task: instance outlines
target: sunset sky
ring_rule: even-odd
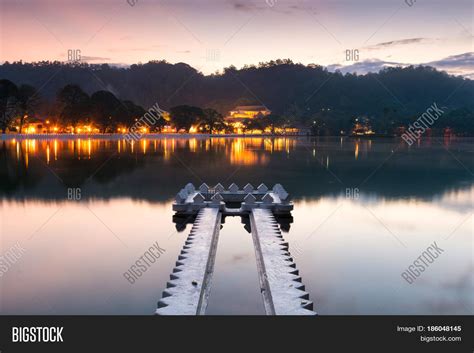
[[[279,58],[288,58],[304,64],[314,63],[326,66],[331,70],[354,71],[361,73],[378,70],[385,65],[410,64],[429,64],[452,73],[474,78],[473,29],[473,0],[434,1],[430,0],[419,0],[408,6],[414,0],[346,0],[338,1],[322,0],[176,0],[172,1],[134,0],[107,0],[98,1],[66,0],[0,0],[0,62],[11,61],[67,60],[67,49],[80,49],[83,60],[92,63],[107,63],[121,65],[164,59],[172,63],[184,62],[207,74],[232,64],[238,67]],[[346,61],[345,50],[359,49],[359,61]]]

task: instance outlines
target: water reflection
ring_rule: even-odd
[[[449,193],[436,202],[416,200],[382,200],[364,195],[358,200],[349,200],[343,197],[331,198],[325,197],[318,201],[300,202],[295,205],[294,215],[295,221],[289,233],[284,235],[290,244],[290,251],[294,257],[308,291],[312,294],[319,314],[474,314],[473,279],[472,199],[474,187],[461,192]],[[445,251],[411,286],[400,275],[434,240]],[[457,206],[444,204],[448,199]]]
[[[449,193],[436,202],[416,200],[383,200],[364,195],[358,200],[349,200],[341,196],[297,201],[293,213],[295,222],[283,234],[317,311],[321,314],[473,314],[472,247],[472,195],[474,188],[467,190]],[[18,242],[27,250],[23,258],[0,279],[0,314],[152,314],[188,233],[177,233],[171,220],[172,210],[171,203],[153,203],[117,198],[111,201],[96,200],[87,202],[2,201],[2,249],[6,249]],[[237,303],[248,306],[241,308],[240,313],[261,313],[260,298],[255,286],[255,258],[249,234],[243,231],[241,221],[235,216],[236,231],[227,221],[222,237],[220,265],[216,267],[216,284],[211,309],[214,314],[229,313],[228,291],[233,288],[246,294]],[[404,282],[399,274],[435,239],[445,252],[412,286]],[[121,276],[143,251],[156,241],[166,250],[160,261],[132,286]],[[394,236],[398,237],[407,247],[402,247]],[[233,307],[232,312],[239,313],[239,307]]]
[[[2,251],[19,242],[27,251],[19,263],[0,279],[0,314],[152,314],[188,232],[178,232],[188,228],[183,220],[172,221],[171,199],[186,182],[216,184],[282,183],[294,198],[293,220],[280,220],[281,226],[316,310],[322,314],[462,314],[473,312],[472,283],[472,203],[474,190],[472,177],[474,144],[472,139],[444,140],[422,140],[409,147],[393,139],[307,138],[195,138],[190,139],[170,138],[144,140],[131,144],[123,140],[76,139],[70,140],[0,140],[0,227]],[[216,277],[222,290],[254,281],[253,248],[236,240],[231,231],[226,238],[224,253],[238,258],[239,272],[233,283],[227,283],[233,265],[225,255]],[[400,280],[400,273],[435,239],[445,252],[413,286]],[[166,250],[164,257],[132,287],[121,274],[156,240]],[[67,187],[81,187],[83,199],[79,202],[67,200]],[[347,188],[360,190],[360,198],[345,198]],[[214,303],[213,312],[218,313],[223,303]]]
[[[58,160],[58,153],[62,154],[63,158],[90,159],[99,151],[108,150],[114,145],[118,154],[126,153],[133,154],[138,143],[140,151],[143,155],[152,154],[163,155],[168,160],[176,150],[186,151],[194,153],[199,152],[219,152],[224,151],[228,157],[231,164],[254,165],[264,165],[269,162],[266,153],[280,152],[284,151],[288,154],[297,146],[297,139],[283,138],[238,138],[234,139],[218,138],[209,139],[195,138],[186,139],[174,138],[167,138],[151,140],[143,139],[138,142],[129,143],[124,139],[111,140],[89,139],[64,139],[42,140],[28,139],[18,140],[14,139],[10,140],[10,144],[15,147],[17,161],[21,161],[27,169],[30,157],[39,157],[50,163],[50,150],[54,150],[54,160]],[[2,141],[2,150],[11,151],[7,141]],[[151,144],[153,146],[152,150],[148,149]]]
[[[292,191],[295,198],[317,198],[323,195],[338,195],[348,188],[360,187],[366,192],[386,197],[413,197],[430,198],[448,191],[461,189],[471,185],[473,165],[472,152],[472,139],[459,139],[446,145],[444,141],[424,140],[410,147],[400,140],[388,139],[375,140],[344,138],[222,138],[197,138],[178,138],[146,139],[131,143],[122,139],[108,140],[101,139],[9,140],[0,142],[0,196],[53,198],[62,197],[64,187],[88,187],[95,197],[123,196],[158,201],[169,200],[180,187],[190,181],[199,184],[205,181],[210,184],[220,182],[254,183],[258,184],[263,180],[270,184],[280,182]],[[52,182],[54,178],[61,182],[46,189],[37,186],[44,182]],[[100,185],[115,182],[115,188],[104,189]],[[144,185],[154,186],[145,190]]]

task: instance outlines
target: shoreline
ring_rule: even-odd
[[[19,140],[34,139],[42,139],[46,140],[57,139],[67,140],[76,139],[93,139],[116,140],[120,140],[125,139],[126,134],[111,133],[109,134],[0,134],[0,140],[11,140],[15,139]],[[167,133],[163,134],[159,133],[153,134],[149,133],[141,136],[138,140],[145,139],[181,138],[197,138],[201,139],[214,138],[254,138],[277,137],[289,137],[293,138],[304,137],[308,135],[294,134],[279,135],[275,134],[258,134],[260,135],[245,134],[188,134]]]
[[[316,135],[294,134],[210,134],[202,133],[198,134],[158,133],[149,133],[141,136],[135,141],[143,140],[170,139],[189,139],[193,138],[197,139],[220,138],[325,138],[330,137],[330,138],[369,139],[400,139],[401,136],[382,135],[368,136],[338,135],[328,135],[320,136]],[[28,140],[32,139],[39,140],[66,140],[83,139],[106,140],[126,140],[126,134],[111,133],[109,134],[0,134],[0,141],[23,140]],[[451,138],[471,138],[474,136],[451,136]],[[443,138],[443,136],[430,136],[437,138]]]

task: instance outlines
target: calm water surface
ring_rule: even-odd
[[[293,197],[295,206],[291,227],[284,234],[317,311],[321,314],[474,314],[473,255],[473,201],[474,139],[426,139],[410,147],[395,139],[309,138],[255,138],[177,139],[141,140],[132,146],[121,140],[0,140],[0,254],[4,253],[18,243],[27,251],[0,279],[0,314],[152,314],[190,228],[178,231],[173,221],[172,201],[176,192],[188,182],[213,184],[282,183]],[[226,218],[220,238],[208,314],[263,314],[263,304],[260,297],[252,239],[239,218]],[[400,275],[434,240],[445,252],[410,286]],[[156,241],[167,251],[133,286],[122,275]],[[81,201],[68,200],[68,188],[81,188]]]

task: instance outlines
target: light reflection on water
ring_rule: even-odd
[[[167,138],[150,140],[146,139],[130,143],[124,139],[104,140],[79,138],[66,140],[62,139],[43,140],[25,139],[21,140],[11,139],[10,144],[15,146],[14,151],[18,162],[22,162],[28,168],[30,157],[38,157],[44,159],[48,165],[53,157],[56,162],[60,154],[67,158],[72,157],[79,160],[84,159],[91,159],[97,151],[115,149],[116,154],[139,153],[145,155],[149,153],[162,153],[165,160],[169,160],[176,149],[188,151],[194,153],[200,151],[225,151],[231,164],[256,165],[265,165],[269,159],[265,152],[271,153],[284,151],[289,154],[296,146],[297,140],[293,138],[235,138],[229,144],[229,139],[223,138],[204,139],[198,138],[181,139],[177,138]]]
[[[240,185],[250,182],[282,183],[295,198],[294,222],[285,236],[316,310],[322,314],[450,314],[473,313],[473,277],[472,204],[474,188],[468,170],[473,170],[472,156],[474,145],[471,140],[447,141],[425,141],[408,149],[394,140],[384,140],[260,138],[236,139],[174,139],[140,140],[132,145],[123,140],[52,140],[0,141],[1,254],[18,241],[27,252],[1,279],[0,312],[4,314],[152,314],[189,230],[177,232],[172,221],[171,199],[186,182],[236,182]],[[399,275],[435,240],[445,251],[413,285],[407,284]],[[167,251],[133,286],[121,276],[144,251],[156,241]],[[213,313],[226,313],[221,294],[233,286],[232,266],[217,266],[216,293]],[[255,267],[252,247],[232,239],[231,248]],[[255,272],[239,278],[237,291],[255,293]],[[66,201],[66,187],[81,187],[83,197],[81,201]],[[345,188],[360,188],[360,199],[345,199]],[[230,224],[226,237],[241,236]],[[253,312],[250,306],[242,308],[242,312]]]

